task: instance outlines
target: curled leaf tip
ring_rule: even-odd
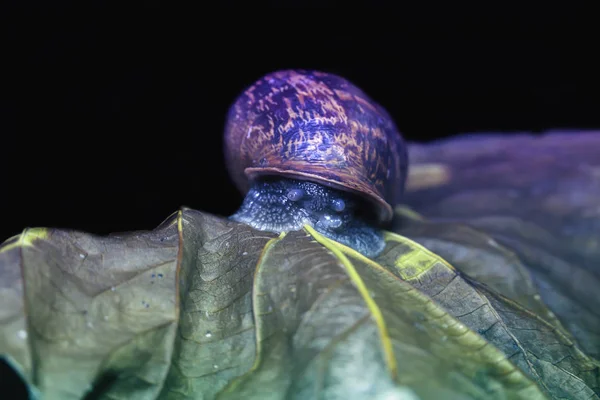
[[[7,251],[16,247],[29,247],[33,246],[35,241],[39,239],[44,239],[48,238],[49,234],[49,230],[46,228],[28,228],[23,231],[20,235],[16,235],[4,241],[4,243],[0,244],[0,253]]]

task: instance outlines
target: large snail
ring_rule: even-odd
[[[392,119],[386,111],[367,96],[361,89],[339,76],[323,72],[299,70],[282,70],[264,76],[241,94],[230,108],[225,129],[225,157],[229,172],[238,189],[246,196],[240,209],[229,218],[261,230],[276,232],[299,230],[305,224],[309,224],[322,234],[350,247],[369,257],[375,257],[385,246],[379,226],[392,218],[394,206],[400,201],[407,174],[407,156],[405,144]]]

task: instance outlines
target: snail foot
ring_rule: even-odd
[[[238,211],[228,218],[246,224],[256,229],[276,233],[299,230],[306,224],[310,225],[323,235],[354,249],[367,257],[374,258],[384,249],[385,245],[382,233],[373,221],[368,210],[368,206],[357,197],[349,193],[307,181],[285,178],[266,178],[254,181]]]

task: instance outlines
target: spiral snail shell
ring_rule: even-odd
[[[224,142],[226,164],[230,175],[238,188],[246,197],[241,207],[231,218],[259,229],[277,232],[300,229],[303,224],[309,223],[326,235],[371,257],[382,249],[383,241],[376,225],[390,220],[393,215],[393,207],[401,200],[407,172],[407,156],[405,144],[389,114],[357,87],[342,77],[325,72],[300,70],[282,70],[265,75],[244,91],[236,100],[229,110],[225,129]],[[376,223],[356,218],[357,211],[364,211],[365,203],[369,205]]]

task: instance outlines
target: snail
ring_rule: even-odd
[[[407,175],[407,152],[403,139],[394,122],[385,109],[371,99],[359,88],[344,78],[335,74],[311,70],[280,70],[265,75],[240,94],[229,109],[225,125],[224,152],[228,172],[234,183],[245,197],[239,209],[228,218],[264,231],[279,232],[299,230],[307,223],[323,235],[352,248],[368,257],[375,257],[385,247],[381,227],[392,219],[394,206],[400,202]]]

